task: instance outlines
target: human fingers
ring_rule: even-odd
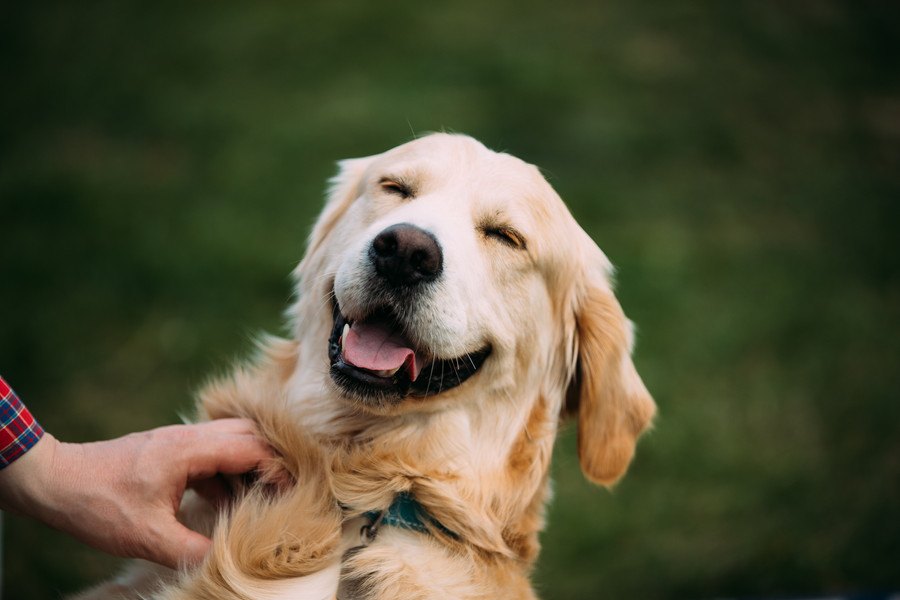
[[[223,433],[204,431],[195,436],[183,451],[182,458],[188,464],[188,479],[192,480],[210,477],[216,473],[239,474],[252,470],[265,461],[271,459],[274,455],[270,446],[254,435],[243,433]]]

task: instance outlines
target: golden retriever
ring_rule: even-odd
[[[534,166],[461,135],[433,134],[372,157],[343,161],[296,274],[297,301],[289,311],[293,340],[266,339],[256,360],[203,390],[200,401],[201,418],[248,417],[256,420],[297,484],[277,492],[263,482],[248,486],[231,508],[219,515],[196,497],[184,500],[182,518],[196,528],[213,533],[214,547],[200,568],[180,573],[141,564],[86,597],[387,600],[536,598],[528,578],[538,553],[548,491],[548,468],[561,414],[578,411],[578,454],[584,474],[593,482],[610,486],[626,472],[640,434],[649,426],[656,409],[630,358],[633,331],[611,289],[611,263],[571,216],[562,201]]]

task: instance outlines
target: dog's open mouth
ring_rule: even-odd
[[[381,310],[357,322],[348,321],[335,303],[333,314],[334,323],[329,342],[329,356],[331,364],[331,375],[335,382],[346,390],[364,398],[371,397],[396,402],[408,395],[423,396],[435,395],[459,385],[476,373],[490,353],[489,346],[456,358],[444,359],[436,358],[416,348],[404,334],[402,326],[389,310]]]

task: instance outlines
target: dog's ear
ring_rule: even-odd
[[[362,193],[363,175],[375,156],[362,158],[346,159],[338,162],[338,173],[329,180],[329,186],[326,204],[310,235],[307,250],[307,255],[315,252],[349,207]]]
[[[302,281],[304,273],[320,273],[322,268],[323,253],[319,251],[322,247],[323,243],[352,204],[363,193],[364,176],[367,169],[377,156],[349,159],[338,161],[338,173],[329,180],[326,203],[310,234],[304,258],[294,271],[295,280]]]
[[[650,424],[656,409],[653,401],[637,372],[631,358],[633,339],[632,324],[625,316],[610,284],[612,268],[605,256],[585,234],[586,242],[589,246],[584,255],[589,262],[574,299],[576,329],[575,334],[577,367],[567,399],[567,411],[578,410],[578,451],[580,463],[585,476],[594,483],[611,485],[624,475],[633,456],[638,437]]]

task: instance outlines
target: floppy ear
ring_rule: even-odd
[[[583,473],[594,483],[611,485],[624,475],[633,456],[638,437],[650,424],[655,413],[655,404],[635,369],[631,356],[633,337],[631,322],[626,318],[609,282],[612,266],[591,240],[589,255],[594,264],[589,267],[575,301],[577,357],[577,371],[569,393],[567,408],[578,407],[578,454]]]
[[[321,269],[322,253],[319,251],[325,240],[354,201],[361,195],[364,173],[376,156],[343,160],[338,162],[338,173],[330,179],[326,203],[310,234],[305,255],[303,259],[294,271],[295,279],[300,280],[305,272],[318,273]]]
[[[362,158],[346,159],[338,162],[338,173],[329,180],[329,186],[326,204],[311,233],[306,254],[314,253],[327,235],[353,202],[361,195],[363,179],[366,170],[375,156]]]

